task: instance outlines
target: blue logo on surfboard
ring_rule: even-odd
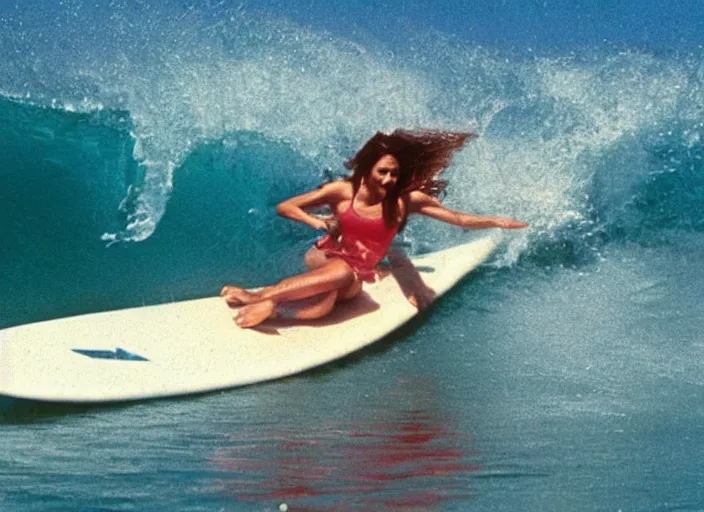
[[[72,351],[85,356],[97,359],[117,360],[124,361],[149,361],[147,358],[125,350],[118,347],[113,350],[99,350],[77,349],[72,349]]]

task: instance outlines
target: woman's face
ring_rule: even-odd
[[[366,181],[367,186],[375,193],[384,197],[391,191],[398,181],[400,174],[400,166],[398,160],[392,155],[388,154],[381,157],[372,168],[370,173]]]

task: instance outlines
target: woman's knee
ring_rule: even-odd
[[[325,265],[328,260],[324,252],[316,247],[311,247],[306,253],[304,257],[304,263],[310,270],[314,269],[319,268]]]
[[[338,275],[339,285],[337,300],[347,300],[356,296],[361,290],[362,284],[351,267],[344,261],[340,259],[331,260],[331,262],[335,267],[335,271]]]
[[[362,288],[362,282],[356,279],[350,285],[341,289],[340,290],[336,299],[340,301],[349,300],[357,296],[360,292]]]
[[[351,267],[344,261],[340,259],[331,259],[326,266],[339,282],[340,288],[346,288],[354,284],[357,279],[355,274]]]

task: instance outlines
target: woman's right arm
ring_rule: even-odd
[[[323,230],[328,231],[328,220],[310,214],[305,211],[306,208],[313,208],[325,205],[333,206],[339,202],[345,199],[349,184],[342,181],[334,181],[314,190],[291,198],[279,204],[276,209],[278,214],[283,217],[306,224],[316,230]]]

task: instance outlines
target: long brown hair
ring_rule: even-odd
[[[418,190],[436,197],[444,191],[448,182],[438,178],[449,164],[454,153],[463,147],[467,141],[477,137],[475,133],[426,130],[409,131],[398,129],[390,134],[378,132],[344,165],[353,172],[349,179],[352,183],[355,195],[361,185],[362,179],[368,176],[376,162],[384,155],[393,155],[399,163],[400,175],[395,187],[389,193],[383,203],[383,215],[387,225],[396,224],[398,216],[398,198],[410,192]],[[403,229],[408,212],[406,211],[399,230]]]

